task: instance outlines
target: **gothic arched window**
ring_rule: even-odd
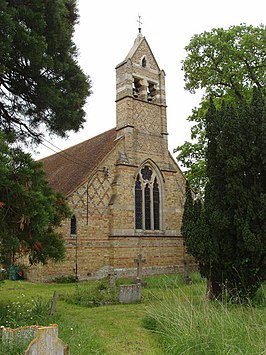
[[[147,165],[145,165],[137,176],[135,183],[135,229],[156,230],[160,230],[160,196],[158,180],[156,176],[154,171]]]
[[[76,236],[77,234],[77,225],[76,216],[74,215],[72,215],[70,222],[70,235],[72,236]]]

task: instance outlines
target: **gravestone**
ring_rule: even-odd
[[[27,326],[19,328],[14,329],[2,327],[1,329],[2,337],[2,349],[5,354],[5,350],[9,349],[9,353],[13,349],[15,354],[16,349],[18,345],[22,349],[28,348],[22,353],[25,355],[70,355],[69,346],[64,344],[63,341],[58,338],[58,325],[54,324],[45,327],[39,326]]]
[[[138,258],[136,259],[134,259],[134,261],[137,265],[137,272],[136,283],[140,283],[143,284],[142,268],[142,264],[146,262],[146,259],[142,259],[142,255],[140,254],[138,254]]]
[[[28,347],[24,353],[24,355],[70,355],[69,346],[64,344],[62,340],[58,338],[58,327],[55,323],[55,325],[51,325],[46,327],[39,327],[37,330],[37,335],[35,339],[31,341]]]
[[[117,273],[113,270],[108,273],[107,278],[109,285],[113,290],[114,288],[115,290],[116,286]]]
[[[139,284],[123,285],[120,286],[119,301],[121,303],[127,304],[131,303],[140,302],[141,300],[141,283],[137,283]]]
[[[59,295],[58,294],[55,290],[53,296],[53,298],[51,304],[50,311],[50,315],[54,315],[56,308],[57,303]]]
[[[10,328],[1,327],[2,341],[2,351],[4,351],[4,353],[7,348],[11,351],[14,347],[18,346],[24,348],[26,348],[28,345],[37,335],[38,326],[36,325],[32,325],[34,326],[26,326],[14,329]]]

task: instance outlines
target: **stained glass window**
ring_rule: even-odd
[[[144,180],[146,180],[150,181],[151,179],[152,174],[152,170],[147,166],[145,166],[141,171],[142,176]]]
[[[135,220],[136,228],[138,229],[142,229],[142,191],[140,179],[139,174],[138,176],[135,185]]]
[[[137,175],[135,183],[135,229],[156,230],[160,230],[160,195],[159,184],[155,173],[149,166],[145,165],[141,170],[141,173]]]
[[[154,228],[155,230],[159,230],[160,229],[160,225],[159,220],[160,220],[159,207],[159,190],[158,186],[157,179],[155,178],[153,186],[153,210],[154,224]]]
[[[145,223],[145,228],[146,230],[150,230],[151,228],[151,207],[150,192],[150,188],[148,184],[146,184],[145,189]]]

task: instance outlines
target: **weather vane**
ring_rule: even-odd
[[[139,33],[141,33],[141,25],[144,23],[141,22],[141,18],[142,19],[140,15],[138,15],[139,20],[138,18],[137,22],[139,23],[139,29],[138,27]]]

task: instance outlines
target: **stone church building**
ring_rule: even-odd
[[[180,231],[185,194],[185,179],[180,169],[168,150],[165,81],[165,72],[160,69],[145,37],[140,32],[126,58],[116,68],[116,127],[88,140],[42,160],[49,181],[52,187],[66,195],[73,214],[71,220],[65,220],[60,231],[64,237],[66,248],[66,259],[60,263],[34,267],[29,274],[29,279],[43,281],[52,279],[58,276],[76,275],[80,280],[105,277],[111,271],[115,271],[120,276],[136,276],[136,258],[140,255],[145,260],[142,271],[144,275],[148,275],[179,272],[183,270],[184,250]]]

